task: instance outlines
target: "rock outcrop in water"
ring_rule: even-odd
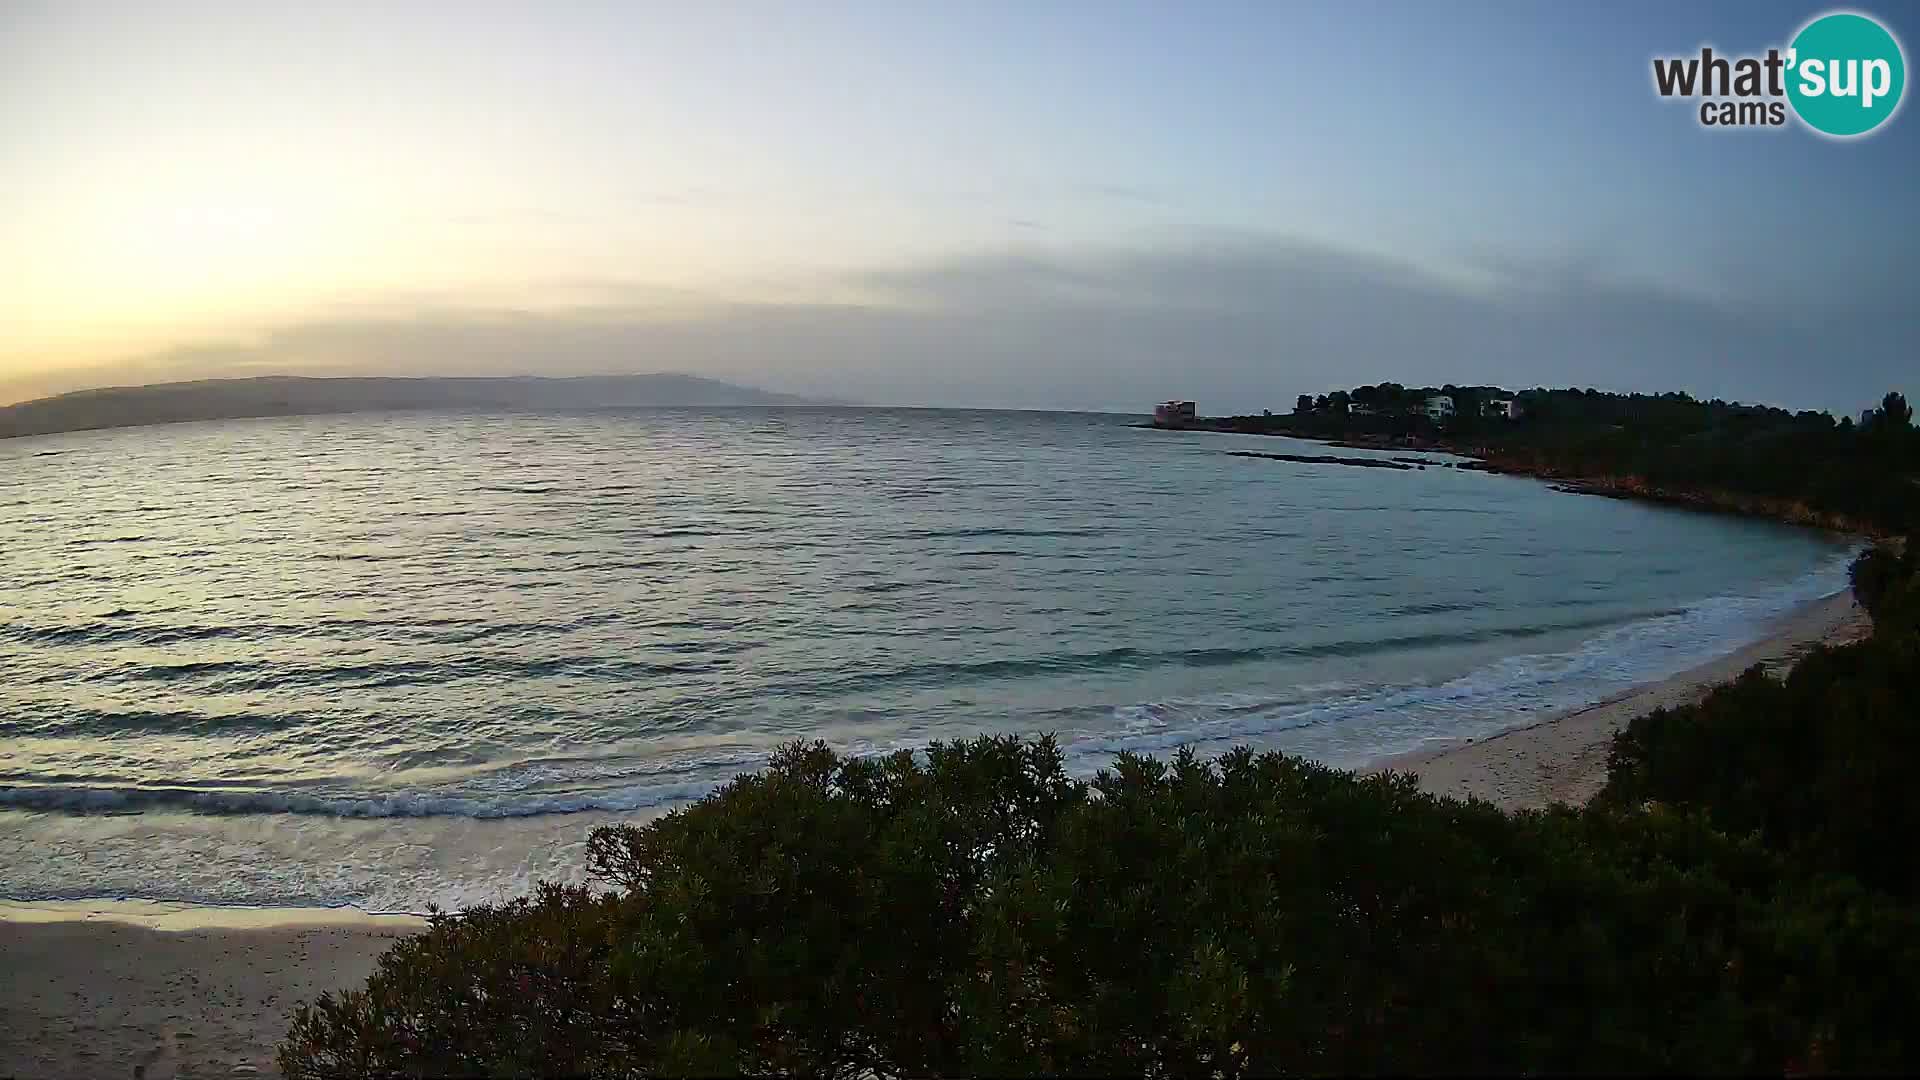
[[[1412,471],[1418,467],[1395,460],[1330,456],[1275,454],[1246,451],[1228,451],[1228,456],[1266,459],[1311,464],[1330,464],[1407,471]]]

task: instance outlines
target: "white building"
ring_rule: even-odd
[[[1439,422],[1454,415],[1455,411],[1455,404],[1450,395],[1441,394],[1429,396],[1426,400],[1425,407],[1426,414],[1431,421]]]
[[[1495,398],[1486,400],[1482,405],[1482,415],[1492,417],[1500,417],[1510,420],[1517,419],[1521,413],[1521,408],[1516,400],[1508,398]]]

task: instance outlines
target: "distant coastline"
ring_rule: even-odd
[[[1770,520],[1868,537],[1887,536],[1887,531],[1848,515],[1822,512],[1801,500],[1749,495],[1721,490],[1666,487],[1649,483],[1642,477],[1579,472],[1508,456],[1486,446],[1455,443],[1443,438],[1364,436],[1335,437],[1281,429],[1247,432],[1224,426],[1190,425],[1179,430],[1268,435],[1320,443],[1339,448],[1384,451],[1392,450],[1444,453],[1468,459],[1450,467],[1501,475],[1523,476],[1548,482],[1554,491],[1652,503]],[[1238,456],[1281,457],[1241,452]],[[1326,458],[1324,463],[1353,463]]]
[[[1522,476],[1550,482],[1554,491],[1687,507],[1706,511],[1765,518],[1863,536],[1880,535],[1881,531],[1847,517],[1816,514],[1791,501],[1742,497],[1725,492],[1666,489],[1647,484],[1638,478],[1578,473],[1507,458],[1485,446],[1456,443],[1443,438],[1414,435],[1394,436],[1355,434],[1335,436],[1280,427],[1251,428],[1234,423],[1245,418],[1204,418],[1178,425],[1143,422],[1131,426],[1147,429],[1282,437],[1346,449],[1443,453],[1467,459],[1459,463],[1429,464],[1494,474]],[[1408,470],[1412,465],[1362,459],[1231,451],[1228,455],[1305,463],[1357,465]]]
[[[802,406],[834,403],[676,373],[570,377],[318,378],[287,376],[206,380],[84,390],[0,407],[0,438],[211,420],[441,408],[554,409],[670,406]]]

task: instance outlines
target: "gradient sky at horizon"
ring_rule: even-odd
[[[1919,136],[1909,107],[1876,136],[1839,144],[1802,130],[1702,131],[1689,106],[1652,95],[1650,57],[1781,45],[1825,4],[1722,4],[836,3],[375,5],[12,4],[0,12],[0,402],[92,385],[259,373],[491,374],[678,370],[872,402],[1124,408],[1174,394],[1280,407],[1295,393],[1382,379],[1667,389],[1853,412],[1920,368]],[[1909,43],[1920,8],[1865,7]]]

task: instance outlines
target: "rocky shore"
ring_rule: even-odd
[[[1801,500],[1750,495],[1725,491],[1664,488],[1637,476],[1601,476],[1574,474],[1478,446],[1416,436],[1359,436],[1335,438],[1278,427],[1253,426],[1228,419],[1203,419],[1174,428],[1148,423],[1135,426],[1216,433],[1269,435],[1348,449],[1445,453],[1469,460],[1454,462],[1421,462],[1406,468],[1436,467],[1530,477],[1548,482],[1555,492],[1651,502],[1702,511],[1765,518],[1791,524],[1867,536],[1881,536],[1884,531],[1847,515],[1819,510]],[[1392,467],[1391,463],[1418,462],[1413,458],[1367,459],[1229,451],[1230,456],[1261,457],[1305,463],[1363,465],[1370,467]]]
[[[1406,464],[1399,460],[1329,456],[1273,454],[1245,451],[1229,451],[1226,456],[1263,459],[1311,464],[1328,464],[1407,471],[1425,467],[1425,463]]]

